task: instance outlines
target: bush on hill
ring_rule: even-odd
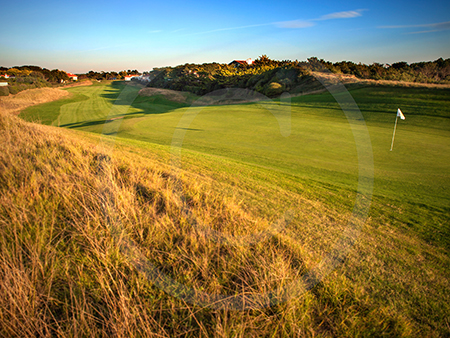
[[[287,61],[279,61],[271,60],[264,55],[259,58],[251,65],[244,64],[238,66],[214,63],[208,63],[200,65],[194,64],[188,64],[172,67],[157,68],[153,70],[154,78],[149,86],[153,87],[184,91],[189,91],[198,95],[204,95],[216,90],[228,88],[242,88],[254,90],[270,97],[278,96],[285,91],[289,91],[292,89],[306,78],[312,78],[308,71],[299,66],[297,62]]]
[[[56,69],[50,70],[36,66],[31,66],[18,66],[10,68],[0,67],[5,73],[12,77],[5,79],[9,84],[9,92],[12,94],[16,94],[21,91],[28,89],[40,88],[54,86],[70,80],[70,79],[66,72]]]
[[[9,94],[9,88],[7,87],[0,87],[0,96],[8,96]]]
[[[36,88],[33,84],[29,85],[25,84],[15,84],[9,86],[9,93],[14,95],[15,94],[16,94],[27,89],[32,89]]]

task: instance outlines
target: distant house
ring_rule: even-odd
[[[6,78],[10,78],[10,75],[6,74],[1,74],[0,77]]]
[[[125,81],[130,81],[134,78],[139,77],[139,75],[127,75],[124,77]]]
[[[8,86],[8,82],[0,82],[0,87],[7,86]]]
[[[228,64],[233,66],[238,67],[245,65],[251,65],[255,62],[250,58],[246,59],[248,60],[233,60],[233,61]]]
[[[78,76],[72,73],[67,73],[67,74],[71,80],[76,81],[77,81],[78,78],[76,77]]]

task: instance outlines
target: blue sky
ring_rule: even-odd
[[[256,58],[264,53],[274,59],[305,60],[309,57],[314,56],[332,61],[346,60],[367,63],[378,62],[382,63],[426,61],[450,57],[450,2],[432,0],[428,1],[286,1],[189,1],[89,1],[3,1],[1,5],[2,19],[0,23],[0,65],[7,67],[30,64],[52,69],[57,68],[71,72],[106,71],[127,69],[150,70],[155,67],[188,63],[228,62],[234,59]]]

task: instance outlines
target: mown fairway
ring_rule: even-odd
[[[349,122],[336,100],[328,93],[292,98],[291,103],[280,104],[279,100],[235,105],[210,105],[202,107],[194,107],[169,101],[160,96],[152,97],[137,96],[140,87],[119,82],[67,89],[73,94],[72,98],[28,108],[21,116],[29,120],[41,119],[44,123],[91,132],[107,134],[168,146],[175,142],[182,142],[183,149],[213,155],[255,165],[285,175],[346,190],[341,195],[354,195],[358,181],[358,161],[355,142]],[[362,114],[369,131],[374,161],[374,196],[385,199],[384,203],[400,207],[405,206],[410,212],[395,217],[426,238],[450,248],[450,226],[446,219],[449,214],[450,192],[450,89],[438,89],[394,87],[378,87],[356,88],[350,91]],[[290,136],[282,137],[275,113],[281,112],[290,115]],[[389,151],[397,108],[401,108],[407,119],[399,122],[393,152]]]
[[[141,247],[150,261],[180,283],[215,294],[260,294],[300,280],[303,275],[322,261],[341,237],[353,210],[358,180],[358,160],[351,125],[330,93],[293,98],[290,105],[278,101],[216,106],[189,107],[157,97],[136,97],[137,87],[124,87],[123,82],[68,89],[74,96],[63,100],[27,109],[21,117],[76,130],[70,131],[8,121],[0,123],[0,127],[17,124],[14,128],[5,128],[3,140],[8,148],[0,163],[13,162],[5,171],[5,201],[16,201],[2,210],[3,218],[15,227],[4,227],[4,256],[17,257],[7,251],[18,238],[40,258],[44,252],[56,262],[51,270],[41,270],[38,258],[33,268],[48,277],[17,285],[17,290],[49,289],[47,319],[53,324],[55,312],[69,325],[79,327],[88,335],[96,324],[103,333],[121,326],[134,333],[149,323],[148,333],[164,330],[164,336],[179,335],[258,336],[444,336],[448,334],[450,250],[449,236],[450,158],[449,90],[393,87],[369,87],[350,90],[367,123],[373,150],[375,181],[369,215],[346,258],[311,291],[272,307],[245,311],[220,310],[194,306],[157,288],[123,258],[108,222],[119,218],[127,232]],[[179,206],[179,197],[170,184],[183,181],[184,196],[197,220],[226,236],[236,236],[239,240],[222,243],[205,236]],[[241,245],[239,238],[265,229],[287,210],[293,210],[295,215],[285,228],[253,245]],[[175,136],[177,143],[184,135],[181,166],[185,169],[176,178],[171,170],[171,146]],[[95,148],[102,140],[115,140],[116,158],[105,165],[101,147]],[[290,109],[290,134],[282,136],[276,117],[287,105]],[[407,120],[399,121],[394,151],[389,151],[396,111],[400,106]],[[18,313],[15,326],[21,325],[21,307],[4,301]],[[35,235],[36,222],[43,222],[42,231]],[[105,207],[108,203],[112,217],[105,219]],[[22,230],[22,219],[28,220]]]
[[[98,133],[118,131],[117,136],[140,140],[169,146],[183,136],[183,148],[267,167],[303,178],[315,180],[355,190],[358,174],[358,162],[355,143],[349,122],[333,97],[329,93],[293,98],[291,105],[280,105],[278,101],[235,105],[196,107],[185,107],[181,104],[168,101],[160,97],[136,97],[139,87],[125,86],[122,82],[103,85],[67,89],[74,94],[72,98],[27,109],[21,116],[29,120],[39,119],[44,123]],[[422,203],[446,208],[450,201],[450,114],[449,110],[450,94],[449,89],[434,89],[391,87],[372,87],[352,90],[351,94],[358,104],[369,130],[375,164],[375,195],[416,203]],[[278,110],[290,115],[291,134],[287,137],[280,135],[280,127],[274,115]],[[396,111],[400,106],[407,118],[399,123],[393,152],[389,151]],[[194,116],[191,122],[180,122],[181,117]],[[125,118],[104,123],[108,119],[113,119],[121,116]]]

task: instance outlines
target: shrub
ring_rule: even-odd
[[[0,87],[0,96],[8,96],[9,94],[9,88],[7,87]]]
[[[9,92],[12,94],[16,94],[27,89],[31,89],[36,88],[34,85],[20,84],[14,83],[16,84],[11,84],[9,87]]]
[[[284,88],[280,83],[276,82],[273,82],[269,84],[266,89],[266,93],[265,94],[269,97],[277,96],[283,93],[284,89]]]
[[[9,92],[12,94],[18,94],[16,93],[20,92],[19,86],[17,85],[13,85],[9,87]]]

